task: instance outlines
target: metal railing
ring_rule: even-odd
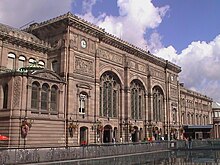
[[[12,149],[8,148],[0,149],[0,164],[21,164],[30,163],[49,162],[65,160],[81,159],[103,157],[123,155],[143,153],[155,151],[163,151],[168,150],[169,146],[169,143],[165,141],[161,141],[159,142],[155,142],[133,143],[119,143],[111,144],[93,145],[89,145],[73,147],[69,147],[65,148],[65,147],[43,148],[36,148],[16,149]]]

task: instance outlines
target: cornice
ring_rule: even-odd
[[[39,50],[44,51],[45,51],[49,50],[50,46],[47,42],[44,41],[39,39],[35,36],[34,35],[23,31],[3,24],[0,24],[0,40],[2,40],[4,42],[20,45],[20,46],[31,47],[31,49]]]
[[[178,66],[170,62],[168,62],[162,58],[157,57],[149,52],[136,46],[129,43],[111,34],[106,32],[105,29],[99,27],[69,12],[65,14],[40,23],[31,24],[29,28],[25,29],[25,31],[31,32],[36,30],[37,29],[45,27],[57,22],[62,21],[66,22],[67,24],[68,25],[73,27],[81,31],[91,35],[98,38],[100,41],[110,45],[135,56],[148,61],[164,68],[169,69],[177,73],[181,72],[181,68]]]
[[[194,97],[207,100],[207,101],[211,101],[212,103],[213,99],[207,96],[200,93],[194,91],[186,88],[184,87],[180,87],[180,93],[182,94],[186,94],[191,96]]]

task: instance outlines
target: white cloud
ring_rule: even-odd
[[[148,43],[145,39],[144,36],[147,29],[153,29],[159,26],[159,25],[162,21],[162,19],[166,12],[169,8],[168,6],[160,7],[162,8],[155,7],[151,1],[152,0],[117,0],[117,4],[119,8],[119,16],[115,16],[107,15],[104,13],[100,14],[99,17],[95,18],[91,13],[91,10],[83,15],[80,16],[91,22],[103,28],[108,32],[117,36],[127,41],[144,49],[146,49],[146,47]]]
[[[180,74],[180,78],[181,82],[184,82],[186,87],[212,97],[220,103],[220,96],[218,96],[217,92],[220,86],[220,64],[219,66],[220,58],[220,35],[216,37],[212,42],[206,43],[205,41],[201,41],[193,42],[178,55],[177,52],[173,46],[164,47],[161,41],[162,37],[158,33],[154,31],[151,35],[149,40],[145,40],[144,36],[147,30],[154,29],[160,25],[164,16],[169,8],[170,7],[166,6],[159,8],[155,7],[150,0],[118,0],[117,2],[119,9],[119,16],[115,16],[107,15],[103,13],[96,18],[89,12],[82,16],[83,17],[88,20],[99,26],[103,27],[106,31],[119,37],[133,44],[145,49],[147,45],[149,50],[153,53],[158,56],[168,60],[182,67],[182,71]]]
[[[180,81],[184,82],[185,86],[191,89],[195,90],[208,96],[219,102],[220,102],[220,96],[217,91],[219,90],[220,86],[220,64],[219,66],[220,60],[220,34],[214,40],[208,43],[204,41],[193,42],[185,49],[179,54],[177,54],[175,49],[171,46],[164,48],[160,49],[156,55],[163,58],[167,59],[181,66],[182,70],[180,74]]]
[[[165,6],[159,8],[154,6],[151,0],[118,0],[117,3],[119,10],[119,16],[108,15],[105,13],[101,13],[98,17],[94,17],[92,13],[92,9],[97,0],[83,1],[83,7],[84,13],[81,17],[101,27],[105,28],[106,31],[144,49],[145,49],[148,44],[148,48],[153,53],[160,57],[167,59],[177,64],[182,67],[182,71],[180,75],[180,80],[185,83],[185,86],[214,98],[214,100],[220,102],[220,96],[217,91],[219,90],[220,86],[220,35],[218,36],[212,41],[208,43],[204,41],[193,42],[178,55],[177,52],[173,46],[164,47],[161,42],[162,38],[154,29],[149,40],[146,40],[145,35],[147,30],[157,28],[160,24],[169,7]],[[37,22],[43,21],[65,13],[71,10],[71,5],[74,0],[67,0],[63,1],[57,0],[1,0],[0,3],[0,22],[13,26],[19,27],[33,20]]]
[[[44,21],[53,17],[64,14],[71,10],[71,4],[74,0],[67,0],[63,1],[57,0],[1,0],[0,3],[0,22],[14,27],[18,27],[18,28],[32,21],[38,22],[40,21]]]

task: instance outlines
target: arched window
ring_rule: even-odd
[[[51,91],[50,104],[50,108],[52,112],[56,112],[57,110],[57,103],[58,97],[57,99],[58,95],[58,87],[54,85],[53,87],[52,85]]]
[[[16,57],[14,53],[9,53],[8,55],[7,68],[10,69],[14,69],[15,61],[15,57]]]
[[[8,100],[8,86],[6,83],[3,87],[3,108],[6,109],[7,108]]]
[[[36,60],[34,58],[30,58],[29,61],[29,65],[32,65],[36,63]]]
[[[118,77],[114,74],[110,72],[106,72],[101,76],[100,81],[100,116],[111,117],[117,117],[118,112],[119,108],[119,103],[120,89],[120,85]]]
[[[160,87],[157,86],[153,88],[153,120],[156,121],[163,121],[164,114],[163,110],[164,106],[164,96],[162,91]]]
[[[41,91],[41,110],[45,110],[43,111],[48,110],[48,101],[49,97],[48,99],[49,95],[49,86],[47,84],[43,84]]]
[[[31,108],[34,109],[38,109],[39,107],[39,103],[38,105],[39,101],[39,85],[40,87],[39,83],[35,82],[33,84],[32,82],[32,87],[31,102]]]
[[[79,98],[79,113],[81,114],[85,114],[87,107],[86,109],[87,105],[87,99],[88,101],[87,97],[88,98],[86,93],[80,93]]]
[[[41,60],[38,62],[38,64],[39,66],[44,67],[45,66],[45,62]]]
[[[137,80],[133,80],[130,85],[131,93],[131,118],[134,119],[140,119],[142,118],[142,114],[145,106],[145,101],[144,97],[145,93],[143,85]]]
[[[18,68],[20,68],[24,67],[24,64],[26,60],[25,56],[21,55],[19,57]]]

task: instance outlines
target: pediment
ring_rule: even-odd
[[[62,82],[64,81],[59,75],[52,71],[43,69],[44,70],[35,71],[30,74],[34,76],[32,77],[38,77],[38,78],[50,80],[55,81],[62,81]]]

